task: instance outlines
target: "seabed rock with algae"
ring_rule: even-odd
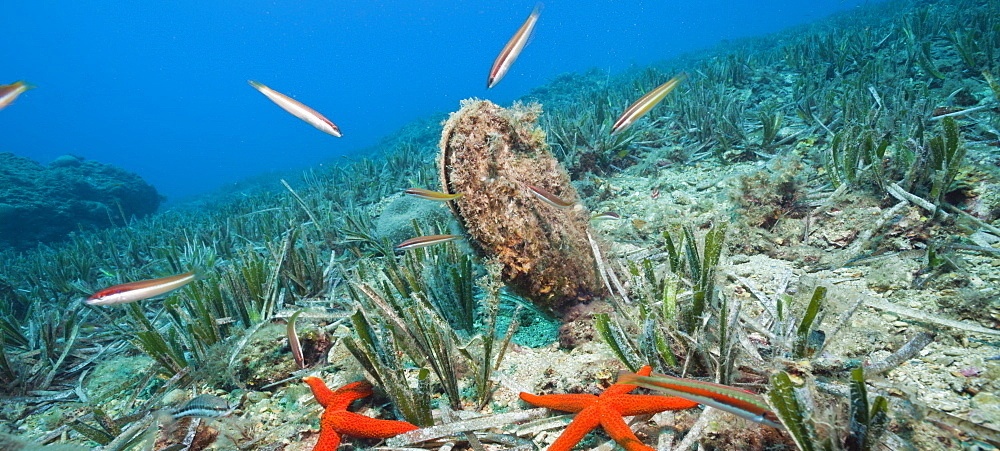
[[[506,110],[489,101],[466,100],[459,111],[450,116],[443,129],[438,160],[443,191],[450,193],[463,193],[462,197],[449,204],[470,237],[473,245],[503,265],[503,279],[516,291],[541,306],[557,311],[592,298],[603,291],[587,236],[589,213],[581,204],[565,170],[548,150],[544,132],[535,124],[542,108],[538,105],[516,105]],[[568,208],[558,208],[533,197],[528,185],[543,189],[574,205]]]
[[[55,241],[80,228],[101,228],[134,217],[142,217],[155,212],[163,199],[152,186],[135,174],[116,167],[69,155],[60,156],[46,167],[32,160],[9,153],[0,153],[0,247],[28,248],[39,242]]]

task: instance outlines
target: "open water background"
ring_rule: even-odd
[[[480,96],[505,105],[561,74],[596,68],[613,72],[657,62],[732,39],[770,33],[870,3],[864,0],[710,0],[695,2],[637,0],[615,1],[547,0],[532,41],[501,83],[488,92],[484,85],[494,57],[535,6],[534,2],[442,1],[194,1],[167,2],[9,2],[0,18],[0,85],[22,79],[37,86],[0,113],[0,152],[11,152],[46,163],[61,155],[72,154],[125,168],[142,176],[172,201],[215,190],[260,173],[306,168],[363,152],[406,123],[429,114],[456,110],[461,99]],[[344,138],[328,136],[280,110],[246,83],[254,79],[312,106],[341,127]]]

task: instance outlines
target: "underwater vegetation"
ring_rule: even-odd
[[[588,449],[619,444],[626,449],[988,449],[999,446],[1000,329],[1000,88],[997,84],[1000,2],[900,2],[875,5],[776,35],[744,40],[615,76],[596,71],[559,77],[508,109],[484,100],[467,100],[442,126],[440,116],[416,122],[383,141],[369,156],[305,173],[301,180],[273,181],[274,189],[204,201],[204,208],[175,209],[129,221],[127,227],[77,232],[61,243],[4,253],[0,287],[0,443],[27,447],[11,434],[40,443],[106,449],[331,449],[343,439],[356,448],[382,446],[392,449]],[[179,281],[151,298],[102,307],[81,302],[93,294],[141,280],[156,286]],[[616,117],[681,72],[688,75],[656,106],[614,134]],[[202,275],[196,280],[170,279],[190,272]]]

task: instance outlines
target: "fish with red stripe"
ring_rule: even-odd
[[[84,301],[87,305],[109,305],[124,304],[155,297],[178,289],[199,278],[193,270],[186,273],[160,278],[126,283],[112,286],[98,291]]]

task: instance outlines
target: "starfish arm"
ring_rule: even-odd
[[[595,427],[600,424],[614,440],[628,451],[656,451],[641,442],[635,435],[624,420],[624,416],[655,413],[667,410],[677,410],[695,407],[698,403],[677,397],[646,395],[628,395],[637,385],[616,383],[611,385],[599,396],[580,394],[560,394],[538,395],[524,392],[520,392],[520,398],[533,405],[551,409],[578,413],[557,440],[549,447],[549,451],[569,451]],[[641,376],[648,376],[653,369],[649,366],[645,366],[636,373]]]
[[[345,410],[355,400],[366,397],[372,394],[372,388],[371,384],[365,381],[358,381],[343,386],[334,391],[329,389],[323,380],[317,377],[311,376],[303,378],[303,381],[309,385],[318,403],[326,409],[339,410]]]
[[[579,412],[589,406],[593,405],[597,402],[598,397],[594,395],[584,394],[557,394],[537,395],[525,392],[521,392],[519,396],[523,401],[536,406],[567,412]]]
[[[586,436],[589,432],[600,424],[600,416],[595,407],[581,411],[566,428],[556,441],[551,444],[547,451],[569,451]]]
[[[327,408],[337,410],[346,410],[353,401],[370,396],[373,392],[372,385],[366,381],[357,381],[343,386],[332,392],[335,398],[331,400]]]
[[[325,430],[331,430],[344,435],[361,438],[387,438],[417,429],[418,427],[410,423],[403,421],[376,419],[352,412],[342,410],[338,411],[331,411],[324,413],[321,419],[321,427]]]
[[[637,385],[617,383],[607,388],[600,396],[610,396],[626,394],[637,387]],[[648,365],[641,368],[636,374],[643,376],[649,376],[652,371],[652,367]]]
[[[341,441],[340,434],[329,428],[321,427],[320,434],[317,442],[312,451],[336,451]]]
[[[335,396],[332,390],[330,390],[322,379],[314,376],[309,376],[302,379],[311,389],[318,403],[325,408],[327,407],[329,403]]]
[[[639,440],[620,414],[616,411],[611,409],[601,409],[600,421],[601,425],[607,434],[627,451],[655,451],[654,449],[644,444]]]
[[[651,395],[632,395],[627,394],[608,397],[602,397],[602,404],[613,410],[618,412],[623,416],[630,416],[646,414],[652,414],[670,410],[683,410],[696,407],[699,403],[678,397]]]

